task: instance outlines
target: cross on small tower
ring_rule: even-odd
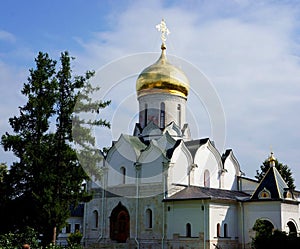
[[[163,18],[161,22],[159,22],[161,23],[156,25],[156,29],[161,32],[161,39],[164,46],[166,41],[167,40],[166,35],[169,35],[170,33],[169,29],[168,29],[166,24],[164,20]]]

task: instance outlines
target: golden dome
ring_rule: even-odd
[[[187,98],[188,93],[189,89],[189,82],[186,76],[182,70],[169,63],[166,57],[165,52],[166,48],[163,43],[161,48],[162,52],[160,57],[155,63],[148,67],[143,70],[140,74],[136,82],[136,88],[138,97],[143,96],[148,94],[159,93],[167,93]]]

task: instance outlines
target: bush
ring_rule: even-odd
[[[72,248],[72,246],[80,246],[81,240],[83,235],[80,233],[81,232],[77,230],[75,233],[70,234],[67,240],[68,241],[68,245],[73,249],[78,249],[76,248]],[[80,248],[82,247],[77,247]]]
[[[274,230],[273,234],[267,237],[256,236],[253,240],[252,243],[252,248],[257,249],[262,249],[271,248],[275,249],[290,248],[300,248],[300,237],[298,237],[292,234],[293,235],[287,235],[284,231]]]
[[[21,248],[23,244],[29,244],[31,248],[32,249],[37,249],[39,248],[38,243],[38,239],[37,234],[34,229],[27,227],[23,230],[19,231],[17,231],[14,233],[11,232],[6,234],[0,235],[0,248],[11,249],[17,249]]]
[[[82,246],[80,245],[68,245],[68,247],[56,245],[51,244],[44,249],[82,249]]]

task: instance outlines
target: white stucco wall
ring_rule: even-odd
[[[210,239],[212,240],[216,238],[217,236],[217,225],[219,222],[220,226],[220,236],[224,238],[224,224],[227,224],[227,237],[230,237],[230,239],[234,239],[239,236],[238,235],[238,210],[236,204],[211,203],[209,206],[209,215],[210,219],[209,223]]]
[[[281,229],[286,232],[289,233],[289,228],[287,225],[287,224],[289,221],[293,222],[296,227],[298,233],[299,231],[299,221],[300,217],[298,209],[299,209],[298,204],[292,205],[294,204],[282,203],[281,204],[281,208],[282,212],[281,217],[281,223],[282,225]]]
[[[183,142],[181,142],[181,144],[177,147],[173,153],[171,160],[171,165],[169,169],[169,178],[171,185],[172,183],[179,184],[188,184],[188,177],[189,165],[190,167],[192,161],[191,156],[187,150]]]
[[[235,163],[230,157],[225,160],[224,167],[226,171],[226,172],[223,173],[223,189],[232,190],[237,190],[237,165],[235,165]]]
[[[201,201],[187,201],[183,202],[178,201],[174,202],[167,202],[166,205],[167,210],[170,209],[167,212],[167,238],[171,239],[173,236],[173,234],[179,234],[179,236],[186,237],[186,224],[189,223],[191,224],[191,237],[199,237],[199,233],[202,232],[203,234],[204,224],[204,212],[202,209],[202,205]]]
[[[124,176],[121,168],[125,168],[125,184],[135,184],[136,174],[135,164],[138,160],[139,155],[140,157],[141,150],[145,149],[146,145],[144,144],[136,138],[125,135],[122,134],[117,141],[109,151],[105,161],[105,165],[108,170],[107,186],[114,186],[124,184]]]
[[[145,183],[162,182],[163,180],[163,162],[165,162],[168,160],[162,154],[160,149],[153,145],[152,144],[149,148],[142,153],[139,159],[139,163],[141,164],[141,173],[140,178],[141,176],[141,183]]]
[[[251,236],[254,238],[255,234],[252,229],[256,221],[256,220],[261,219],[270,221],[273,225],[275,229],[281,229],[281,203],[278,201],[269,201],[267,202],[248,202],[243,204],[244,206],[244,223],[245,241],[246,243],[250,243],[252,239]]]
[[[181,129],[186,121],[186,100],[182,97],[177,96],[170,94],[160,94],[151,94],[143,96],[138,98],[140,115],[139,116],[139,122],[143,128],[144,126],[145,120],[144,112],[146,103],[148,105],[148,109],[147,114],[148,122],[151,120],[160,127],[160,105],[163,101],[165,104],[165,125],[167,125],[171,122],[174,121],[177,125],[181,124]],[[178,120],[178,112],[177,108],[179,103],[181,106],[181,121]]]
[[[258,182],[247,178],[240,177],[239,180],[239,190],[247,193],[252,194],[258,186]]]
[[[107,185],[109,186],[113,186],[118,185],[123,183],[123,176],[121,172],[121,167],[124,167],[126,170],[126,176],[125,183],[127,184],[131,184],[135,183],[136,171],[135,172],[134,162],[136,162],[136,156],[134,151],[129,144],[122,143],[122,144],[111,153],[111,157],[107,159],[106,165],[108,168],[108,180]]]

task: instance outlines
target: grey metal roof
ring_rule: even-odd
[[[71,217],[83,217],[84,211],[84,204],[81,203],[76,206],[77,207],[71,206],[70,209],[71,213]]]
[[[164,200],[165,201],[171,201],[192,200],[210,199],[227,200],[236,200],[240,198],[245,198],[250,197],[250,195],[246,193],[240,191],[228,190],[212,188],[208,188],[195,186],[187,186],[187,187]]]

